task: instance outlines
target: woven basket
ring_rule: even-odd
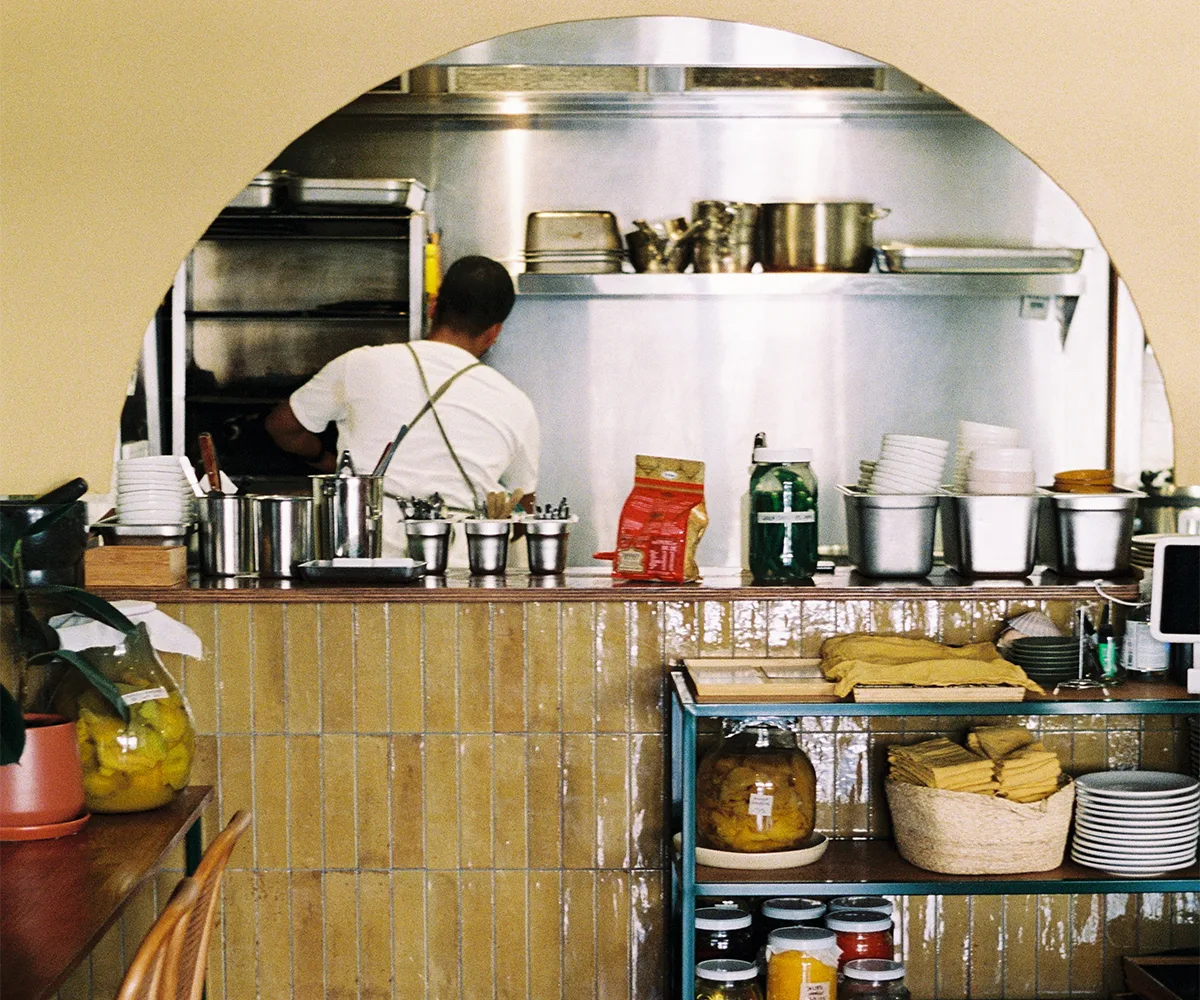
[[[949,874],[1007,874],[1045,871],[1058,867],[1063,861],[1074,799],[1074,784],[1068,780],[1056,793],[1037,803],[1019,803],[981,794],[934,789],[888,779],[886,790],[898,852],[906,861],[926,870]]]

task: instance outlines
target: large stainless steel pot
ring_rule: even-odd
[[[312,485],[314,549],[316,560],[339,558],[379,558],[382,548],[382,524],[383,476],[327,474],[311,476]]]
[[[765,271],[783,272],[802,271],[865,272],[870,269],[874,254],[873,223],[891,211],[865,202],[811,202],[807,203],[770,203],[762,205],[763,247],[762,265]]]

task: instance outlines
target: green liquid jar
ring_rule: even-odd
[[[792,448],[755,448],[753,454],[753,467],[750,484],[749,564],[754,582],[758,584],[792,584],[807,581],[817,569],[817,508],[818,490],[816,477],[811,468],[812,449]]]

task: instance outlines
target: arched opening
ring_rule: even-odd
[[[875,242],[972,248],[1057,247],[1083,251],[1080,269],[1025,261],[1007,274],[958,273],[974,265],[953,261],[941,274],[838,277],[822,285],[764,274],[758,284],[683,279],[667,289],[632,275],[597,293],[589,280],[518,278],[521,296],[491,362],[533,398],[543,422],[542,489],[569,497],[584,520],[572,562],[581,564],[609,538],[639,450],[705,459],[715,529],[705,544],[712,565],[736,564],[742,469],[755,430],[766,430],[773,441],[814,446],[822,483],[850,482],[886,430],[953,438],[960,418],[1016,426],[1036,453],[1041,482],[1061,468],[1115,465],[1125,481],[1136,481],[1141,462],[1142,330],[1128,301],[1111,329],[1108,257],[1082,211],[1041,169],[994,130],[888,65],[788,32],[692,18],[639,18],[558,25],[521,32],[459,50],[369,92],[289,144],[270,166],[304,178],[418,178],[430,189],[427,224],[440,232],[446,262],[468,251],[493,255],[517,274],[526,269],[526,220],[531,211],[590,208],[610,209],[627,232],[635,220],[685,216],[705,197],[747,202],[864,200],[891,210],[874,228]],[[160,448],[188,447],[200,429],[214,430],[233,472],[247,476],[305,472],[274,454],[256,426],[267,406],[344,349],[408,336],[394,317],[330,315],[330,306],[408,306],[412,256],[365,242],[232,240],[213,230],[192,257],[175,305],[175,371],[187,372],[164,413]],[[822,542],[837,546],[843,537],[839,502],[828,489]]]

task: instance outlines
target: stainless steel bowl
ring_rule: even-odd
[[[770,203],[762,205],[763,247],[763,270],[778,272],[803,271],[864,272],[870,270],[874,255],[873,222],[889,214],[889,209],[877,209],[874,204],[861,202],[811,202],[807,203]]]

